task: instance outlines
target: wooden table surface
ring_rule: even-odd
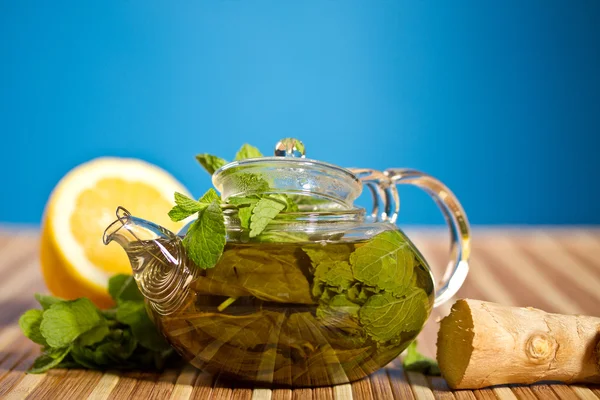
[[[33,297],[35,292],[45,292],[38,259],[38,232],[12,228],[0,229],[0,397],[11,399],[137,399],[325,399],[579,399],[600,399],[600,387],[577,385],[560,385],[505,386],[473,391],[450,391],[442,378],[431,378],[402,370],[400,361],[396,360],[383,369],[360,381],[344,385],[311,389],[255,389],[215,377],[190,367],[160,373],[124,373],[77,370],[54,370],[42,375],[25,374],[26,370],[39,353],[39,347],[24,337],[17,326],[18,317],[27,309],[37,307]],[[463,287],[455,298],[436,309],[419,337],[419,350],[433,357],[439,317],[446,315],[456,298],[473,298],[520,306],[532,306],[551,312],[600,315],[600,229],[517,228],[487,229],[474,229],[471,270]],[[408,234],[422,251],[439,277],[438,265],[445,265],[447,246],[445,233],[435,230],[407,230]]]

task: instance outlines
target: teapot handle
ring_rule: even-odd
[[[442,280],[439,284],[440,288],[436,291],[434,305],[436,307],[444,303],[454,296],[464,282],[469,270],[470,243],[471,239],[470,229],[466,214],[454,194],[441,182],[435,178],[419,171],[408,169],[387,169],[384,173],[391,182],[392,196],[394,204],[392,214],[388,216],[391,222],[395,222],[399,208],[398,196],[395,185],[404,184],[414,185],[424,190],[433,198],[444,216],[449,227],[451,256]]]

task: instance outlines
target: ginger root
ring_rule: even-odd
[[[442,375],[452,389],[473,389],[502,384],[528,384],[545,381],[600,383],[600,370],[596,351],[600,337],[600,318],[588,316],[551,314],[538,309],[505,306],[494,303],[468,299],[462,299],[454,304],[449,315],[441,320],[437,343],[437,359]]]

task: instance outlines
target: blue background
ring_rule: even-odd
[[[309,156],[345,166],[418,168],[444,180],[461,200],[473,224],[600,224],[598,176],[600,169],[600,2],[594,0],[558,1],[449,2],[382,0],[244,0],[45,2],[0,0],[0,169],[2,173],[0,221],[38,224],[50,190],[69,169],[96,156],[111,155],[143,158],[170,171],[199,196],[211,183],[194,159],[195,153],[210,152],[230,159],[243,141],[251,142],[268,153],[281,137],[296,136],[305,141]],[[403,189],[403,223],[432,224],[442,223],[433,203],[415,189]]]

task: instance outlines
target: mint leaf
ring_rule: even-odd
[[[102,357],[107,361],[103,361],[103,363],[108,365],[116,363],[114,362],[124,363],[132,356],[138,345],[138,343],[130,330],[121,330],[123,331],[114,332],[114,334],[110,341],[106,341],[100,344],[96,349],[96,360]]]
[[[25,336],[34,342],[41,345],[45,346],[47,345],[46,340],[43,336],[40,331],[40,325],[42,321],[43,311],[38,309],[32,309],[25,312],[19,319],[19,325]]]
[[[176,192],[174,196],[176,205],[168,212],[168,214],[171,220],[176,222],[181,221],[185,219],[199,211],[203,209],[203,205],[196,201],[181,194]]]
[[[215,201],[220,202],[221,199],[219,194],[212,188],[209,188],[204,194],[198,201],[201,205],[208,206]]]
[[[253,195],[249,196],[240,196],[230,197],[227,201],[228,203],[239,207],[242,206],[252,206],[256,204],[260,199],[260,197],[256,195]]]
[[[145,301],[132,275],[123,274],[119,274],[109,278],[108,289],[109,293],[115,302],[128,300],[137,301]]]
[[[244,144],[237,153],[235,157],[235,160],[242,160],[252,158],[258,158],[263,157],[262,153],[255,147],[248,144]]]
[[[109,333],[109,327],[104,319],[100,324],[88,331],[80,335],[78,339],[77,338],[77,343],[82,346],[91,346],[103,340]]]
[[[288,212],[296,212],[298,211],[298,207],[294,201],[288,196],[285,194],[279,193],[275,193],[273,194],[269,194],[268,196],[273,199],[281,202],[285,204],[285,211]]]
[[[234,205],[238,208],[238,217],[240,221],[240,224],[243,228],[248,229],[250,225],[250,219],[252,215],[252,211],[261,198],[257,195],[251,195],[253,196],[241,197],[243,196],[235,197],[231,197],[228,199],[228,203]]]
[[[272,339],[272,331],[279,328],[283,318],[275,312],[260,310],[254,313],[246,315],[231,315],[220,313],[205,313],[196,318],[191,318],[187,321],[194,329],[220,342],[224,342],[229,345],[244,349],[250,349],[268,345]]]
[[[169,212],[168,214],[172,221],[180,221],[206,208],[214,201],[220,201],[220,197],[215,190],[211,188],[197,201],[190,198],[180,193],[176,192],[174,196],[176,204]]]
[[[315,304],[310,295],[308,279],[298,266],[294,247],[283,248],[276,246],[279,248],[259,249],[248,247],[240,247],[234,248],[224,253],[218,267],[207,270],[205,279],[198,279],[192,283],[192,288],[199,293],[205,293],[217,296],[237,297],[246,296],[253,296],[258,299],[271,302],[305,304]]]
[[[58,297],[37,293],[34,295],[36,299],[40,304],[44,310],[47,310],[51,306],[56,303],[65,301],[65,300]]]
[[[134,356],[134,352],[138,355],[150,355],[157,354],[138,347],[137,341],[133,337],[129,330],[125,330],[111,339],[103,342],[94,348],[90,347],[74,347],[71,352],[71,355],[78,365],[91,369],[104,369],[108,368],[119,369],[145,369],[150,366],[146,363],[138,363]]]
[[[269,183],[263,178],[259,175],[250,173],[240,173],[231,176],[232,184],[237,190],[238,192],[247,194],[264,193],[270,189]]]
[[[358,313],[361,306],[352,302],[342,293],[331,298],[329,302],[318,307],[316,313],[318,318],[332,320],[338,320],[341,318],[349,316],[356,318],[358,318]]]
[[[183,220],[194,214],[196,212],[191,212],[191,213],[182,209],[177,206],[174,206],[168,213],[169,218],[170,217],[171,221],[178,222]]]
[[[428,298],[426,294],[422,289],[413,287],[406,295],[400,298],[393,296],[390,292],[385,292],[371,296],[360,309],[359,314],[360,321],[365,330],[375,341],[382,342],[386,342],[397,337],[404,332],[418,331],[422,328],[429,314],[428,302]]]
[[[289,196],[285,196],[286,207],[285,211],[288,212],[297,212],[299,211],[299,207],[298,206]]]
[[[257,242],[264,243],[294,243],[309,242],[309,235],[304,232],[295,232],[283,231],[264,231],[259,235],[255,238]]]
[[[228,203],[234,205],[238,208],[238,217],[242,228],[249,229],[255,228],[255,233],[250,232],[250,237],[256,237],[264,230],[264,226],[261,227],[261,223],[270,222],[271,218],[262,222],[258,224],[252,222],[253,215],[261,209],[255,210],[256,206],[264,199],[270,199],[261,203],[261,208],[276,201],[282,204],[276,204],[276,208],[281,208],[282,211],[297,211],[297,208],[290,198],[284,194],[271,194],[265,195],[255,194],[248,196],[242,196],[232,197],[228,199]],[[276,231],[269,236],[261,237],[260,242],[294,242],[299,238],[306,240],[308,236],[304,233],[299,233],[300,235],[291,234],[285,235],[288,232],[280,232],[284,235],[279,235]],[[272,212],[275,216],[281,211]]]
[[[289,197],[290,201],[294,203],[298,209],[300,209],[303,211],[316,211],[321,209],[328,208],[326,209],[336,208],[335,203],[328,199],[322,198],[306,195],[290,194]]]
[[[213,155],[207,154],[200,154],[196,156],[197,161],[203,166],[208,173],[212,175],[217,170],[228,163],[227,161],[219,157]]]
[[[367,285],[390,292],[397,296],[401,295],[407,290],[413,286],[415,259],[412,250],[400,232],[396,231],[386,231],[377,235],[361,247],[357,248],[350,257],[350,261],[355,278]]]
[[[250,238],[254,237],[260,234],[266,227],[286,206],[286,204],[269,197],[263,197],[256,205],[252,211],[252,216],[250,222]]]
[[[158,352],[168,350],[169,346],[163,337],[157,332],[156,328],[148,316],[143,302],[125,301],[119,304],[117,315],[117,320],[120,322],[129,326],[136,340],[145,348]]]
[[[411,342],[407,349],[407,353],[403,360],[403,366],[406,371],[413,371],[422,373],[426,375],[436,376],[440,376],[441,374],[438,363],[433,359],[427,357],[418,352],[417,347],[417,341],[415,340]]]
[[[319,263],[314,273],[314,280],[323,284],[334,288],[341,293],[341,292],[349,289],[353,282],[354,278],[350,265],[345,261],[325,261],[320,263]]]
[[[59,365],[71,350],[71,347],[61,347],[63,348],[53,349],[43,354],[36,359],[33,364],[27,372],[34,374],[38,374],[43,373]]]
[[[199,268],[206,269],[214,267],[222,254],[225,244],[225,239],[226,233],[223,214],[219,204],[215,201],[205,209],[199,212],[199,216],[197,220],[192,223],[183,241],[183,244],[187,251],[188,256]]]
[[[238,209],[238,217],[240,220],[240,224],[242,228],[249,229],[252,215],[252,212],[255,206],[256,205],[252,205],[248,206],[242,207]]]
[[[41,373],[53,368],[93,368],[136,369],[152,367],[161,368],[174,351],[159,333],[146,312],[144,300],[131,276],[122,274],[111,277],[109,281],[109,292],[117,304],[115,308],[99,311],[88,298],[68,300],[37,294],[36,297],[45,310],[29,310],[20,317],[19,324],[25,335],[33,341],[44,346],[44,352],[34,363],[28,372],[33,373]]]
[[[192,214],[199,211],[203,207],[199,202],[192,199],[176,191],[174,194],[175,203],[184,211],[186,211]]]
[[[348,261],[352,252],[352,248],[351,245],[346,246],[338,245],[325,247],[321,245],[308,245],[301,248],[309,257],[313,266],[315,269],[321,262],[325,262]]]
[[[43,319],[40,325],[40,331],[46,340],[48,345],[52,347],[59,348],[68,346],[81,335],[86,332],[99,325],[102,321],[101,317],[97,309],[89,299],[85,298],[78,298],[80,299],[53,304],[48,310],[44,311]]]
[[[354,302],[358,304],[364,304],[373,293],[368,290],[368,287],[360,287],[360,284],[354,284],[346,293],[349,299]]]
[[[367,336],[364,330],[360,325],[358,319],[358,314],[360,306],[352,302],[343,294],[338,294],[327,301],[320,304],[316,311],[316,315],[322,325],[333,331],[338,330],[345,336],[343,340],[353,343],[353,347],[362,343],[366,340]],[[335,343],[341,342],[336,339]]]

